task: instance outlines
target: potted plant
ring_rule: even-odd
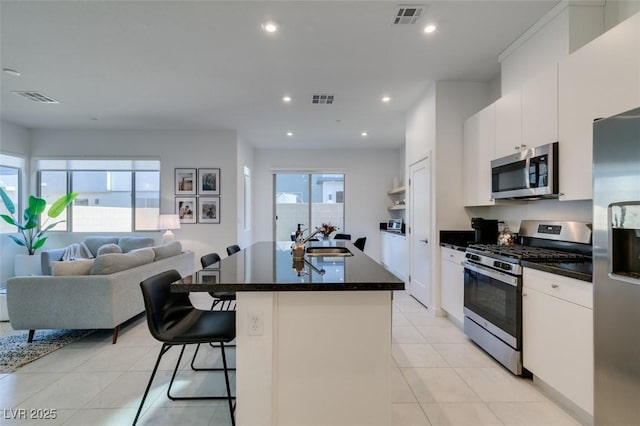
[[[64,210],[80,194],[73,192],[65,195],[61,197],[53,203],[47,212],[47,218],[40,224],[40,216],[44,211],[47,204],[45,199],[30,195],[28,204],[23,213],[21,222],[16,216],[16,208],[13,202],[8,196],[2,187],[0,189],[0,196],[6,208],[10,215],[0,214],[4,221],[16,227],[18,235],[8,235],[17,244],[26,248],[30,259],[21,261],[32,263],[34,267],[39,266],[39,261],[33,256],[37,250],[43,246],[47,240],[46,233],[59,223],[64,222],[64,220],[56,221],[52,223],[48,223],[49,219],[53,219],[59,216]],[[16,255],[16,275],[24,275],[22,265],[18,265],[20,255]]]

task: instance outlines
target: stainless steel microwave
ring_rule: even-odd
[[[526,149],[514,154],[491,161],[491,178],[492,191],[491,195],[493,199],[522,199],[555,198],[559,197],[558,184],[558,141],[534,148]]]

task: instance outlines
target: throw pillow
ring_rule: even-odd
[[[123,252],[121,248],[116,244],[111,243],[113,244],[106,244],[98,248],[96,255],[99,256],[112,253],[121,253]]]
[[[96,258],[96,259],[90,273],[92,275],[107,275],[133,268],[149,263],[153,262],[156,253],[150,248],[136,250],[125,254],[113,253],[105,254]]]
[[[89,274],[94,263],[94,259],[81,259],[83,260],[65,261],[56,261],[52,262],[51,267],[53,276],[64,276],[85,275],[89,275]]]
[[[155,257],[154,261],[156,261],[178,255],[182,252],[182,247],[180,241],[174,241],[167,244],[159,246],[153,247],[155,253]]]
[[[152,247],[155,243],[154,238],[144,237],[120,237],[118,244],[122,250],[123,253],[127,253],[133,250],[144,248]]]
[[[117,244],[120,237],[96,236],[91,237],[84,238],[84,242],[94,256],[97,255],[98,248],[106,244]]]

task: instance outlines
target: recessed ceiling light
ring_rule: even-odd
[[[391,98],[388,96],[383,96],[381,99],[382,102],[386,103],[390,102]]]
[[[368,134],[367,132],[363,132],[362,131],[361,136],[365,137],[369,135]]]
[[[293,136],[293,132],[290,132],[290,131],[285,134],[289,137]]]
[[[278,30],[278,26],[275,22],[269,21],[271,22],[266,22],[262,24],[262,26],[263,30],[269,33],[273,33],[277,31]]]
[[[283,96],[282,101],[286,103],[290,102],[293,99],[289,96],[285,96],[287,95]]]
[[[424,32],[428,34],[431,33],[432,33],[436,30],[436,26],[432,24],[428,24],[424,29]]]
[[[8,75],[19,77],[21,76],[21,72],[18,71],[13,69],[7,68],[3,68],[3,72]]]

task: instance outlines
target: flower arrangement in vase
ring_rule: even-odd
[[[337,226],[332,225],[329,223],[324,223],[318,228],[322,234],[324,239],[327,240],[331,234],[339,229]]]

